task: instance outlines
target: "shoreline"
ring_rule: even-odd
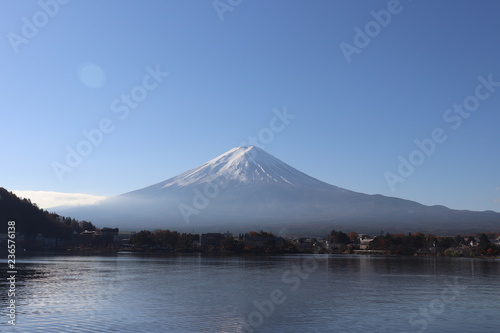
[[[94,249],[89,248],[85,249],[34,250],[18,252],[17,257],[20,258],[36,256],[80,256],[78,255],[88,256],[134,255],[134,254],[146,256],[171,255],[201,255],[246,256],[250,255],[263,256],[310,255],[348,256],[371,257],[404,257],[411,258],[419,257],[461,258],[465,258],[487,260],[500,260],[500,256],[448,256],[441,254],[400,254],[390,253],[380,250],[355,250],[351,253],[339,252],[326,253],[314,252],[277,252],[255,251],[245,251],[241,252],[220,250],[221,251],[211,251],[196,249],[189,251],[142,250],[118,249],[115,250],[105,249]]]

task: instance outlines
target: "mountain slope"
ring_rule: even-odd
[[[201,166],[159,183],[106,200],[97,205],[73,209],[68,212],[75,216],[92,220],[98,224],[121,227],[149,228],[153,227],[162,228],[225,226],[232,229],[250,225],[266,229],[271,226],[280,227],[294,225],[307,227],[317,224],[350,228],[377,229],[409,231],[454,230],[477,230],[486,231],[500,228],[500,214],[493,212],[473,212],[452,210],[442,206],[426,206],[412,201],[378,195],[369,195],[355,192],[322,182],[297,170],[257,147],[251,146],[234,148]]]
[[[8,191],[4,188],[0,187],[0,223],[2,226],[2,230],[0,233],[6,233],[8,221],[15,221],[15,230],[21,234],[31,236],[41,234],[47,237],[56,237],[61,238],[66,237],[70,237],[73,231],[81,232],[87,228],[95,228],[92,224],[86,221],[78,221],[74,219],[47,212],[32,204],[30,200],[17,197],[14,193]]]
[[[205,163],[199,167],[188,171],[165,181],[143,189],[133,192],[142,193],[148,189],[154,189],[160,187],[164,189],[171,187],[183,187],[204,185],[215,181],[217,183],[222,181],[231,183],[232,186],[245,185],[251,185],[274,184],[319,187],[328,187],[332,186],[307,175],[289,166],[278,159],[259,148],[254,146],[248,147],[240,147],[234,148],[212,160]]]

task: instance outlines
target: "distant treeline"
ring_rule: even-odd
[[[384,251],[389,254],[412,255],[439,254],[449,256],[498,256],[500,253],[500,247],[491,242],[490,238],[494,238],[499,237],[499,234],[489,233],[489,236],[485,233],[464,236],[458,235],[454,237],[440,236],[429,234],[418,233],[400,234],[387,234],[374,237],[369,243],[369,250],[375,250]],[[329,238],[331,242],[341,245],[342,249],[348,252],[353,249],[359,244],[360,240],[358,233],[354,232],[347,234],[341,231],[332,230]]]
[[[492,243],[489,237],[484,233],[480,234],[477,240],[472,234],[466,237],[458,235],[454,237],[445,237],[419,233],[411,234],[406,235],[402,234],[387,234],[384,236],[377,236],[369,245],[370,249],[388,251],[389,253],[406,255],[417,254],[443,254],[449,256],[458,256],[462,255],[473,256],[497,256],[500,252],[500,248]]]
[[[176,231],[164,230],[156,230],[152,232],[147,230],[144,230],[134,234],[130,238],[130,243],[137,247],[146,247],[144,246],[155,248],[166,248],[175,250],[184,249],[188,249],[193,248],[195,242],[199,241],[200,237],[198,234],[192,234],[180,233]]]
[[[224,250],[240,252],[256,248],[292,252],[296,251],[330,253],[334,251],[349,252],[360,248],[361,243],[367,244],[369,250],[385,251],[390,254],[412,255],[439,254],[450,256],[499,256],[500,248],[491,241],[500,234],[485,233],[463,236],[447,237],[421,233],[397,234],[383,234],[369,238],[369,243],[366,243],[367,235],[360,236],[357,232],[345,233],[341,231],[332,230],[330,234],[321,239],[311,238],[305,238],[285,239],[263,231],[241,234],[237,237],[230,236],[226,237],[219,233],[220,238],[212,239],[212,247]],[[21,199],[0,186],[0,220],[5,227],[0,233],[7,233],[7,221],[16,221],[16,232],[28,236],[41,235],[62,240],[75,241],[75,234],[98,230],[92,223],[58,215],[39,208],[28,199]],[[129,244],[137,248],[154,248],[174,250],[191,250],[199,247],[203,237],[197,234],[181,233],[175,231],[165,230],[143,231],[130,235]]]

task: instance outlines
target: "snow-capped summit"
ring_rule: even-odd
[[[174,187],[183,187],[191,185],[203,185],[214,181],[228,183],[235,185],[243,185],[264,183],[285,184],[300,186],[318,186],[323,187],[329,185],[297,170],[259,148],[255,146],[243,146],[234,148],[194,169],[190,170],[175,177],[158,184],[161,188]]]

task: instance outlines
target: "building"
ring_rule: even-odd
[[[86,230],[82,232],[79,235],[78,243],[81,245],[93,245],[96,243],[97,233],[96,231],[90,231]]]
[[[119,235],[119,229],[117,228],[112,228],[104,227],[100,230],[101,238],[101,242],[104,244],[120,244],[121,242]]]
[[[368,250],[370,242],[374,240],[374,238],[373,237],[368,235],[360,234],[359,237],[360,247],[359,245],[360,250]]]
[[[211,247],[209,246],[220,247],[221,245],[221,241],[227,238],[226,234],[218,233],[205,233],[207,234],[202,234],[201,237],[200,241],[201,247]]]

